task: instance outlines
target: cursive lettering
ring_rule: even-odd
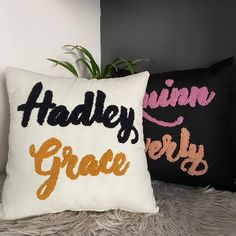
[[[108,128],[113,128],[119,125],[121,127],[118,132],[117,138],[120,143],[125,143],[129,138],[132,132],[134,137],[131,139],[131,143],[134,144],[138,141],[139,135],[137,130],[134,125],[135,115],[135,111],[131,108],[127,109],[126,107],[122,106],[110,105],[105,108],[104,106],[106,98],[106,94],[98,89],[97,94],[95,100],[95,95],[93,92],[89,91],[85,93],[84,103],[77,105],[70,113],[65,105],[58,105],[53,102],[53,92],[50,90],[46,90],[44,94],[43,100],[39,103],[38,99],[43,90],[43,86],[41,82],[40,83],[35,84],[31,91],[25,104],[19,105],[17,110],[23,112],[22,123],[21,121],[22,127],[27,127],[33,110],[38,108],[37,121],[39,125],[43,125],[45,121],[51,126],[58,126],[65,127],[70,124],[77,125],[91,126],[94,122],[101,123]]]
[[[106,174],[113,174],[117,176],[121,176],[125,174],[128,169],[130,165],[130,162],[127,162],[125,154],[121,152],[113,156],[113,153],[111,149],[107,150],[102,156],[100,160],[96,160],[95,155],[89,154],[83,157],[78,165],[77,165],[79,157],[74,154],[71,146],[67,146],[63,147],[61,141],[56,138],[50,138],[44,142],[38,150],[33,143],[29,149],[30,156],[34,158],[35,170],[36,173],[42,176],[48,176],[48,179],[37,189],[36,193],[37,197],[41,200],[45,200],[51,195],[55,188],[57,183],[61,168],[66,168],[66,175],[69,179],[73,180],[77,179],[81,176],[88,176],[86,175],[96,176],[101,173]],[[43,165],[44,161],[49,158],[53,159],[52,160],[52,164],[50,170],[44,170]],[[57,155],[62,147],[62,159]]]
[[[216,94],[214,91],[209,92],[207,87],[201,87],[192,86],[189,92],[189,88],[172,88],[170,92],[169,89],[165,88],[161,91],[159,95],[156,91],[153,91],[149,94],[145,94],[143,102],[144,114],[144,118],[157,125],[165,127],[172,127],[177,126],[182,124],[185,118],[182,116],[177,117],[174,121],[168,122],[159,120],[151,116],[145,109],[149,108],[151,109],[155,109],[159,107],[167,107],[169,106],[174,107],[178,105],[181,106],[185,106],[189,105],[191,107],[196,107],[197,104],[201,106],[206,106],[211,103]],[[169,79],[165,81],[166,87],[171,88],[174,83],[174,80]]]
[[[185,128],[181,129],[180,145],[179,150],[176,156],[173,155],[177,148],[177,143],[172,141],[172,135],[166,134],[162,137],[162,141],[157,140],[152,142],[150,138],[147,138],[146,146],[145,150],[148,154],[151,159],[156,160],[160,158],[165,155],[168,161],[173,163],[183,158],[180,168],[183,172],[187,172],[190,176],[198,176],[202,175],[206,173],[208,169],[208,165],[206,161],[207,160],[203,160],[204,156],[204,146],[199,144],[198,149],[195,144],[190,143],[190,132]]]

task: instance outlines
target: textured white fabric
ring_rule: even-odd
[[[144,72],[122,78],[95,80],[51,77],[14,68],[8,68],[6,72],[7,85],[10,105],[10,115],[9,153],[7,167],[7,177],[4,184],[0,217],[4,219],[15,219],[30,216],[69,210],[89,210],[102,211],[110,209],[122,209],[135,212],[158,212],[153,194],[144,151],[142,120],[142,102],[149,74]],[[86,155],[94,155],[99,166],[103,155],[109,150],[113,153],[112,159],[105,162],[106,170],[103,165],[98,171],[89,161],[85,167],[79,166]],[[44,142],[52,138],[58,142],[46,150],[49,154],[45,152],[39,158],[39,153]],[[35,108],[31,110],[28,121],[25,107],[34,99],[41,109]],[[51,106],[45,114],[42,107],[43,102],[46,98],[50,100],[52,94]],[[88,106],[84,107],[86,93],[87,99],[93,97],[91,114],[85,115],[89,111]],[[115,166],[114,160],[115,155],[122,152],[126,160],[122,163],[121,158]],[[64,123],[60,120],[73,120],[74,115],[81,122],[76,124],[72,122]],[[103,94],[104,104],[103,110],[101,113],[101,97],[97,103],[98,93]],[[77,155],[78,163],[72,164],[72,170],[67,164]],[[79,105],[83,113],[73,113],[74,108]],[[64,113],[58,113],[58,109],[68,111],[68,117],[64,118]],[[132,117],[132,108],[134,113],[133,123],[126,117]],[[95,114],[103,114],[97,116],[93,122],[89,122]],[[58,143],[62,146],[56,150],[55,150]],[[45,186],[39,191],[40,187],[44,182]],[[80,175],[73,178],[72,173]],[[71,151],[73,155],[65,157]],[[55,151],[52,155],[48,152]]]

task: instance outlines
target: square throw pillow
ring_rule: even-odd
[[[218,189],[236,191],[235,176],[235,155],[232,151],[229,121],[230,115],[230,108],[232,89],[233,74],[232,69],[233,58],[230,58],[205,69],[197,69],[182,71],[177,71],[151,75],[148,84],[146,94],[144,100],[144,132],[146,144],[146,151],[150,173],[152,178],[169,182],[197,186],[212,186]]]
[[[6,72],[7,85],[10,104],[10,119],[9,152],[7,167],[7,177],[4,184],[1,211],[1,219],[13,219],[68,210],[84,210],[103,211],[117,208],[135,212],[158,212],[153,192],[144,149],[145,147],[143,136],[142,115],[142,103],[148,79],[149,73],[145,72],[123,78],[97,80],[58,78],[42,75],[14,68],[8,68]]]
[[[230,136],[232,148],[231,151],[234,161],[235,171],[235,183],[236,181],[236,154],[233,148],[234,148],[236,141],[236,104],[236,62],[234,59],[232,67],[232,76],[233,74],[232,82],[231,95],[230,102],[231,100],[230,107],[230,112],[229,110],[230,116],[230,132],[231,138]]]

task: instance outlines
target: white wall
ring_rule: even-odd
[[[66,59],[61,49],[64,44],[79,44],[88,47],[100,64],[100,0],[0,0],[0,91],[0,171],[4,171],[7,158],[7,148],[9,111],[5,84],[4,71],[6,66],[14,66],[34,71],[53,75],[70,76],[65,70],[59,68],[52,68],[51,63],[45,60],[49,57],[61,59]]]

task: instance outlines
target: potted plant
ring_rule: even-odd
[[[92,55],[89,51],[89,50],[84,47],[76,45],[77,46],[71,45],[66,45],[63,47],[65,55],[66,54],[70,54],[74,56],[75,58],[75,63],[79,65],[82,64],[88,71],[91,76],[91,78],[97,79],[108,78],[114,77],[114,75],[122,76],[130,74],[134,74],[135,72],[134,67],[140,62],[145,61],[149,61],[146,59],[141,59],[133,60],[121,58],[117,58],[112,61],[111,63],[106,65],[103,70],[99,67],[96,61]],[[81,77],[79,69],[77,69],[74,65],[67,61],[60,61],[55,59],[49,58],[47,59],[52,62],[53,62],[56,67],[58,65],[63,67],[73,74],[73,76],[77,78]]]

